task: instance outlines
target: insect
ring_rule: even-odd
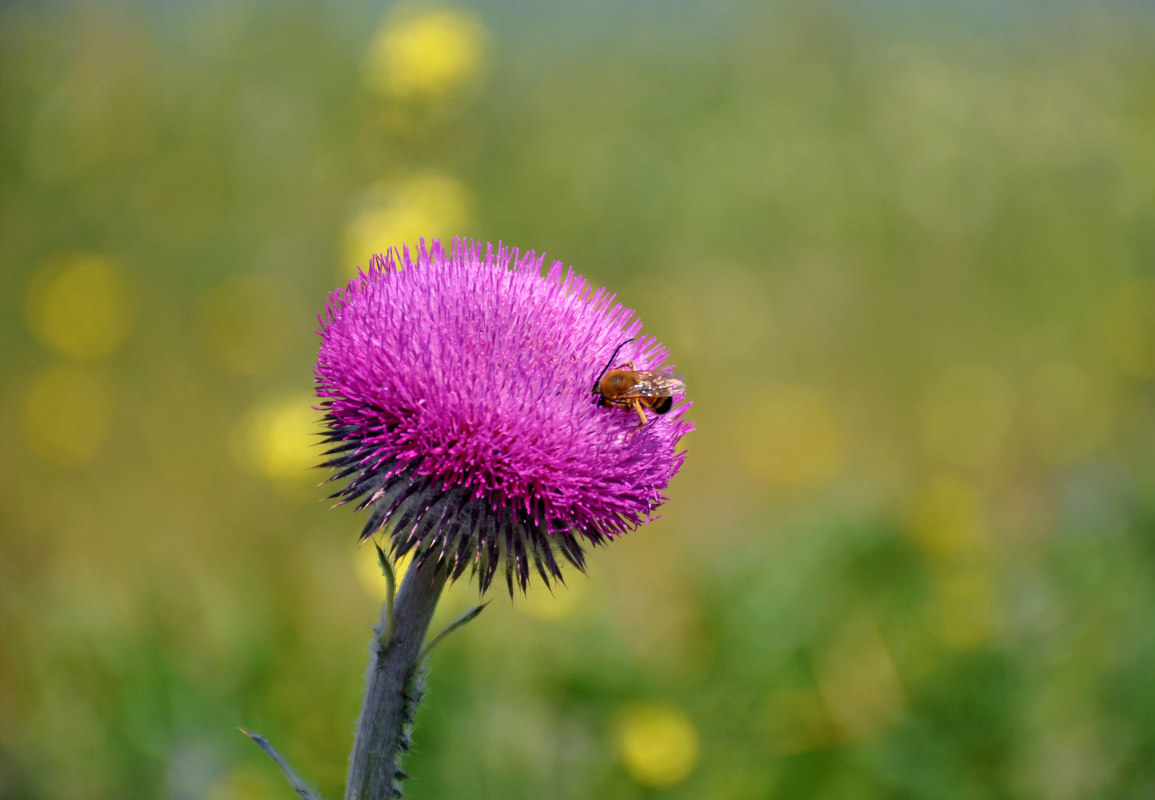
[[[592,393],[599,395],[599,405],[614,405],[632,408],[641,420],[636,431],[649,422],[642,407],[648,407],[657,414],[665,414],[671,409],[674,395],[685,391],[685,379],[681,374],[671,370],[633,370],[633,362],[627,362],[618,367],[610,368],[621,349],[634,339],[630,338],[619,345],[594,383]]]

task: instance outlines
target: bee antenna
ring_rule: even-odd
[[[610,367],[614,362],[618,354],[625,345],[635,340],[636,337],[632,337],[621,343],[615,350],[611,356],[605,367],[599,374],[595,380],[593,390],[596,392],[601,380],[605,373],[609,371]]]

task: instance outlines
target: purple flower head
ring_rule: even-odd
[[[323,397],[332,479],[349,481],[335,496],[371,509],[362,540],[386,526],[395,558],[412,551],[418,563],[434,557],[454,579],[472,564],[484,592],[501,564],[511,593],[515,580],[524,592],[532,565],[546,583],[562,577],[555,550],[580,569],[584,568],[583,542],[598,545],[644,523],[665,500],[663,491],[686,457],[676,444],[693,427],[683,416],[690,403],[676,403],[671,412],[640,425],[635,409],[600,403],[593,385],[616,349],[627,340],[611,366],[632,362],[635,370],[667,369],[668,351],[652,337],[641,335],[641,323],[605,289],[593,290],[583,278],[556,261],[542,275],[543,256],[457,240],[448,254],[437,241],[415,253],[390,251],[329,298],[321,323],[322,342],[315,371],[318,397]]]

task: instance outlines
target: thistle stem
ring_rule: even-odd
[[[351,756],[344,800],[383,800],[400,797],[400,756],[409,748],[409,731],[421,692],[418,660],[422,650],[422,644],[446,579],[446,571],[437,568],[436,559],[431,557],[420,566],[411,566],[405,576],[392,609],[392,625],[388,617],[390,611],[389,602],[383,605],[381,619],[370,647],[366,692]]]

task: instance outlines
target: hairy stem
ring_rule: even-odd
[[[438,570],[432,557],[420,566],[411,566],[405,576],[392,609],[393,619],[390,625],[388,602],[383,606],[382,617],[371,645],[365,699],[359,720],[348,772],[345,800],[384,800],[401,796],[400,784],[405,775],[400,768],[400,758],[410,747],[410,731],[423,686],[418,663],[423,641],[446,579],[445,570]]]

